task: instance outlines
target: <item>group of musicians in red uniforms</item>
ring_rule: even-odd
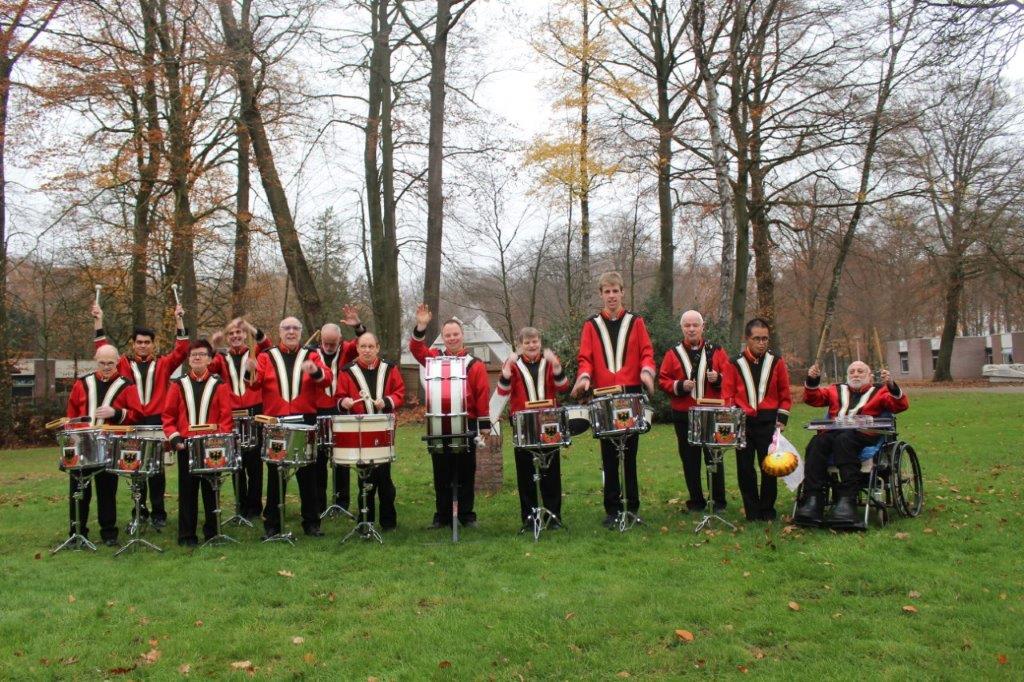
[[[216,351],[208,340],[189,341],[180,306],[176,307],[177,337],[171,353],[155,356],[155,331],[145,328],[134,329],[131,352],[121,357],[104,335],[102,310],[94,304],[96,371],[76,380],[68,402],[67,417],[90,417],[97,423],[161,425],[171,448],[181,453],[197,425],[214,424],[219,432],[231,432],[233,411],[301,419],[313,425],[318,415],[391,413],[403,405],[406,390],[397,364],[380,358],[378,339],[361,324],[356,307],[345,306],[343,323],[352,328],[356,339],[344,341],[339,324],[323,325],[318,347],[303,346],[301,321],[291,316],[280,321],[277,345],[261,330],[238,318],[211,339],[218,345],[226,339],[227,347]],[[785,430],[792,402],[786,361],[768,349],[769,325],[757,317],[745,325],[745,349],[734,358],[704,338],[704,320],[696,310],[681,316],[682,342],[667,351],[658,367],[644,319],[623,307],[624,282],[618,273],[610,272],[597,281],[603,310],[585,321],[580,338],[573,398],[603,387],[620,386],[630,393],[654,393],[655,385],[669,396],[688,495],[686,511],[702,511],[709,505],[701,483],[702,448],[687,443],[689,410],[703,399],[719,399],[744,411],[746,418],[746,446],[736,451],[737,475],[745,517],[752,522],[776,519],[777,478],[759,472],[776,429]],[[571,388],[560,359],[542,344],[541,332],[529,326],[517,335],[518,350],[503,363],[496,392],[509,400],[509,418],[532,401],[554,399]],[[870,368],[860,362],[851,364],[846,382],[821,389],[819,367],[809,369],[803,400],[813,406],[828,406],[830,416],[859,414],[875,416],[907,409],[907,398],[884,369],[881,384],[872,384]],[[441,325],[442,349],[429,348],[424,335],[433,313],[421,303],[408,347],[418,362],[440,355],[468,356],[466,410],[472,432],[485,436],[491,431],[490,390],[485,363],[469,355],[461,322],[450,318]],[[827,465],[834,462],[844,481],[853,481],[864,436],[852,430],[816,435],[806,451],[806,495],[797,515],[797,522],[820,526]],[[450,457],[432,453],[435,506],[431,527],[440,528],[452,523],[452,480],[457,480],[459,522],[474,527],[475,440],[471,438],[468,453]],[[297,470],[304,533],[321,536],[320,519],[330,500],[345,509],[350,501],[348,468],[338,468],[330,499],[326,491],[330,447],[321,447],[314,464]],[[641,507],[636,465],[639,437],[635,434],[625,441],[624,490],[620,490],[617,449],[602,438],[604,525],[611,529],[622,506],[635,515]],[[242,465],[236,476],[239,513],[251,519],[262,514],[266,538],[279,533],[278,486],[270,485],[263,505],[261,444],[242,452]],[[208,482],[190,475],[183,454],[179,454],[178,543],[189,547],[197,545],[198,499],[201,491],[205,506],[204,537],[214,535],[213,494]],[[117,545],[116,476],[105,471],[95,476],[100,537],[107,545]],[[389,464],[375,469],[373,487],[383,530],[396,528],[395,490]],[[517,449],[515,456],[522,522],[537,504],[530,453]],[[561,519],[560,463],[557,454],[540,479],[543,505]],[[142,511],[158,528],[166,523],[163,474],[152,477]],[[724,475],[713,478],[710,503],[716,512],[726,506]],[[853,483],[840,489],[835,514],[852,514]],[[91,497],[89,489],[79,504],[83,536]],[[267,480],[277,478],[276,464],[267,463]],[[371,502],[370,519],[378,518]],[[171,376],[184,363],[180,377]],[[75,519],[72,497],[69,518]]]

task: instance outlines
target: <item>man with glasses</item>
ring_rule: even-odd
[[[205,516],[203,527],[204,539],[208,540],[216,534],[215,499],[212,486],[207,477],[192,475],[189,470],[186,440],[194,436],[209,435],[210,431],[195,431],[197,426],[211,424],[218,426],[214,433],[230,433],[233,427],[230,391],[226,382],[209,371],[213,355],[212,345],[208,341],[201,339],[191,343],[188,359],[189,371],[174,382],[167,395],[162,418],[163,430],[178,458],[178,545],[190,547],[197,546],[198,495],[201,486]]]
[[[260,354],[256,360],[249,358],[247,379],[251,388],[260,392],[264,414],[276,417],[301,417],[303,422],[315,426],[318,394],[332,381],[331,371],[324,364],[317,351],[303,347],[301,342],[302,324],[296,317],[286,317],[279,325],[279,344]],[[314,466],[299,467],[296,475],[300,493],[302,525],[306,535],[321,536]],[[264,511],[264,539],[273,537],[281,532],[279,511],[280,497],[285,493],[272,484],[278,477],[278,465],[267,463],[268,482],[267,501]]]
[[[66,415],[69,419],[85,417],[91,418],[93,426],[101,426],[107,423],[126,425],[135,423],[139,416],[140,406],[131,382],[118,374],[119,353],[112,345],[104,344],[95,351],[96,371],[75,381],[68,400]],[[117,546],[118,529],[116,522],[116,496],[118,477],[113,472],[103,471],[95,475],[94,482],[97,493],[97,510],[102,541],[108,546]],[[92,493],[92,486],[88,486],[79,504],[81,528],[79,532],[84,536],[88,536],[87,519]],[[78,487],[81,472],[72,472],[70,477],[69,502],[69,512],[71,527],[74,534],[75,507],[74,494]]]
[[[758,489],[757,473],[767,453],[776,429],[784,430],[788,421],[791,399],[788,370],[782,357],[774,355],[768,348],[770,332],[767,321],[756,317],[747,323],[745,329],[745,348],[741,354],[732,359],[724,378],[723,397],[727,405],[734,405],[743,410],[746,416],[746,446],[736,450],[737,475],[747,521],[774,521],[776,517],[777,479],[762,472]]]

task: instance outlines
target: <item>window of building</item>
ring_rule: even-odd
[[[993,364],[993,351],[992,347],[985,347],[985,364]]]
[[[909,359],[907,350],[899,352],[899,356],[900,372],[904,374],[909,373]]]
[[[1003,358],[1002,362],[1005,364],[1013,364],[1014,362],[1013,358],[1012,349],[1002,349],[1002,358]]]
[[[939,350],[934,348],[932,351],[932,370],[936,370],[938,362]]]

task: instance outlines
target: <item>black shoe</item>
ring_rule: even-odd
[[[119,545],[118,539],[114,538],[107,538],[103,540],[103,544],[108,547],[114,547]]]
[[[477,519],[473,518],[464,520],[460,519],[459,522],[462,527],[471,528],[476,528],[478,525]]]
[[[177,542],[178,545],[184,547],[197,547],[199,543],[196,538],[179,538]]]
[[[324,536],[324,533],[319,526],[312,526],[304,529],[305,535],[315,537],[320,537]]]
[[[428,530],[437,530],[449,526],[450,522],[446,523],[442,523],[440,519],[435,518],[427,527]]]
[[[611,529],[617,526],[618,518],[616,514],[607,514],[602,521],[602,525],[607,529]]]
[[[265,541],[275,536],[280,534],[280,529],[275,528],[271,527],[264,527],[264,533],[260,538]]]
[[[548,525],[548,529],[553,530],[558,530],[563,528],[563,524],[556,518],[551,520]]]
[[[714,513],[718,513],[724,511],[727,507],[727,503],[723,501],[715,501],[712,508]]]
[[[768,522],[774,522],[777,518],[777,513],[775,509],[768,509],[762,511],[761,516],[761,520]]]
[[[704,499],[700,501],[690,500],[685,501],[685,513],[697,513],[704,512],[707,507],[707,503]]]
[[[863,521],[857,511],[856,498],[852,496],[841,496],[837,501],[832,510],[832,513],[826,524],[831,528],[842,529],[864,529]]]
[[[167,521],[166,517],[157,517],[153,516],[151,520],[152,526],[157,529],[161,529],[167,526]]]
[[[798,507],[793,517],[793,524],[806,527],[820,527],[822,524],[823,511],[822,506],[822,497],[820,493],[808,493],[804,499],[803,503]]]
[[[381,532],[386,533],[394,531],[398,528],[396,523],[395,525],[381,526]]]

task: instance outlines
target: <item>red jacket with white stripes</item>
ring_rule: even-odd
[[[117,366],[118,372],[121,376],[134,382],[140,409],[143,416],[159,415],[162,411],[172,373],[187,360],[190,345],[187,332],[179,332],[172,351],[164,355],[151,358],[148,363],[144,363],[145,370],[138,364],[138,358],[121,355]],[[97,349],[110,343],[101,328],[95,331],[94,347]]]
[[[522,354],[512,370],[511,378],[507,380],[502,376],[499,380],[496,391],[500,396],[509,396],[509,417],[526,408],[526,402],[530,401],[550,399],[557,403],[557,393],[563,393],[569,390],[569,382],[563,371],[556,374],[552,366],[542,355],[530,362]],[[538,381],[534,381],[534,376],[530,371],[531,365],[536,367]]]
[[[318,391],[317,406],[319,411],[333,411],[336,407],[337,399],[336,394],[340,385],[341,370],[356,359],[357,351],[357,339],[355,340],[342,340],[339,349],[329,360],[322,350],[317,350],[326,366],[330,369],[332,376],[332,381]]]
[[[249,378],[250,387],[260,392],[263,414],[277,417],[315,414],[318,395],[322,388],[330,384],[332,377],[330,371],[324,364],[316,351],[301,347],[291,351],[279,345],[258,355],[256,371]],[[317,372],[311,376],[302,371],[301,366],[306,359],[317,365]]]
[[[231,391],[226,382],[208,372],[202,381],[200,386],[192,387],[192,381],[197,378],[190,372],[174,382],[168,391],[162,417],[162,428],[168,440],[178,437],[187,438],[196,435],[210,435],[208,431],[193,431],[192,427],[202,424],[215,424],[219,427],[216,433],[231,433],[233,426],[231,400]],[[190,411],[190,402],[186,397],[186,391],[190,392],[192,409]]]
[[[466,410],[468,418],[478,420],[478,430],[491,430],[489,411],[490,387],[485,364],[480,360],[472,357],[464,347],[455,356],[470,356],[467,372],[467,383]],[[410,351],[421,365],[426,366],[426,358],[452,355],[446,351],[442,351],[428,347],[424,342],[425,334],[414,329],[409,344]]]
[[[251,357],[258,358],[258,355],[272,346],[270,339],[261,331],[257,329],[255,350],[250,350],[246,345],[240,353],[231,348],[216,353],[209,367],[209,373],[219,375],[227,385],[231,396],[231,404],[232,410],[248,409],[260,405],[261,396],[259,391],[250,390],[245,380],[246,368],[246,361]]]
[[[716,399],[720,398],[725,376],[729,369],[729,358],[724,349],[702,340],[697,348],[691,348],[683,342],[665,353],[659,370],[658,381],[659,387],[670,396],[671,408],[676,411],[687,411],[696,404],[696,398]],[[688,378],[698,382],[693,391],[686,391],[683,384]],[[712,370],[719,374],[717,381],[713,383],[708,380],[706,374]]]
[[[891,391],[886,384],[867,385],[858,391],[844,383],[836,384],[823,388],[818,385],[820,381],[808,378],[805,384],[804,403],[816,407],[827,407],[829,418],[857,414],[869,416],[879,416],[885,414],[894,414],[907,410],[909,406],[908,398],[898,386],[894,384],[895,392]]]
[[[782,357],[776,357],[769,351],[760,358],[756,358],[745,349],[741,354],[732,359],[729,365],[729,370],[724,376],[722,395],[727,405],[734,405],[742,409],[749,420],[762,421],[776,420],[782,424],[787,424],[792,403],[788,370]]]
[[[578,357],[578,377],[589,377],[593,388],[601,388],[616,385],[635,387],[641,384],[640,376],[643,371],[648,371],[654,380],[657,374],[653,348],[643,318],[625,310],[617,322],[612,322],[605,311],[585,321],[582,329]],[[613,332],[617,326],[618,333]]]
[[[398,366],[378,359],[376,366],[371,368],[358,361],[345,365],[341,371],[335,396],[339,401],[344,398],[352,398],[355,402],[347,413],[352,414],[373,414],[379,411],[372,404],[368,405],[361,392],[365,391],[371,400],[382,399],[385,407],[378,412],[386,413],[395,412],[404,402],[405,386]],[[375,375],[369,374],[369,370],[376,370]],[[339,403],[338,410],[344,412]]]
[[[96,372],[76,379],[70,393],[65,415],[69,418],[92,417],[96,407],[106,405],[114,408],[117,412],[109,421],[114,424],[129,425],[138,421],[141,415],[138,397],[130,380],[115,374],[111,381],[103,381]],[[108,420],[95,420],[99,426]]]

